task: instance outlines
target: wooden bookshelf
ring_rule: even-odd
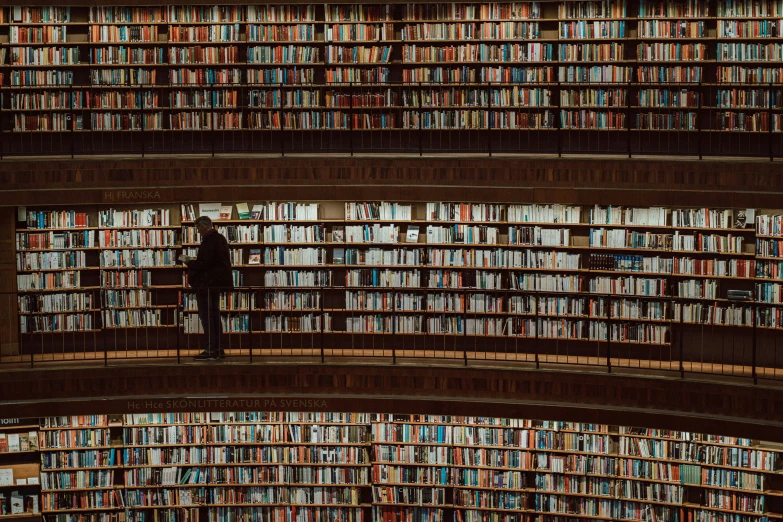
[[[43,512],[48,515],[85,513],[87,517],[98,516],[118,510],[122,504],[121,494],[115,488],[115,471],[117,467],[118,448],[113,444],[109,417],[104,415],[47,418],[42,420],[40,433],[41,441],[41,475]]]
[[[372,425],[374,463],[373,470],[373,522],[381,522],[395,517],[428,520],[446,520],[454,502],[454,497],[450,486],[453,482],[452,455],[447,445],[451,442],[451,434],[447,427],[437,423],[437,416],[424,416],[424,422],[408,422],[401,420],[375,421]]]
[[[501,512],[506,520],[525,520],[537,516],[605,520],[642,520],[651,509],[662,520],[698,519],[707,513],[743,516],[750,520],[782,517],[775,485],[783,471],[779,453],[763,442],[712,435],[615,426],[532,420],[428,415],[268,412],[197,412],[48,418],[40,420],[40,450],[41,464],[13,464],[32,478],[41,475],[46,515],[82,514],[92,518],[112,518],[125,509],[140,518],[166,516],[189,521],[204,515],[221,520],[248,509],[284,516],[291,513],[314,518],[330,516],[341,520],[383,522],[392,517],[466,520]],[[718,453],[742,459],[743,466],[712,462]],[[225,453],[225,462],[218,463],[206,453]],[[101,499],[112,503],[104,506],[91,505]],[[3,429],[27,430],[33,424]],[[758,458],[765,462],[760,468],[750,462]]]
[[[17,231],[17,288],[19,292],[20,333],[89,332],[99,328],[95,311],[99,307],[95,290],[97,289],[95,247],[95,228],[91,227],[87,213],[74,210],[60,210],[49,212],[32,212],[27,215],[27,226]]]
[[[270,147],[289,132],[307,133],[331,131],[330,143],[345,148],[351,132],[378,133],[380,150],[417,142],[422,131],[447,140],[456,130],[473,132],[473,144],[491,139],[496,150],[510,149],[522,134],[557,130],[559,145],[573,150],[622,152],[632,147],[641,151],[696,151],[702,133],[709,134],[708,147],[731,146],[731,135],[780,133],[782,38],[772,26],[779,6],[776,0],[758,3],[756,17],[727,15],[754,9],[742,0],[707,0],[690,3],[600,0],[561,3],[511,2],[500,3],[356,5],[352,4],[224,6],[231,14],[177,7],[128,7],[12,8],[0,23],[1,131],[11,144],[28,151],[38,146],[28,133],[48,133],[51,141],[71,136],[74,148],[86,148],[91,133],[103,140],[120,131],[128,148],[183,147],[186,133],[228,133],[239,141],[268,134]],[[406,135],[394,144],[381,131]],[[143,135],[159,132],[162,145]],[[759,139],[773,147],[774,136]],[[492,139],[475,131],[492,131]],[[756,43],[748,34],[761,36]]]
[[[40,465],[38,459],[39,449],[38,445],[39,435],[38,431],[39,423],[38,419],[9,419],[0,426],[0,472],[3,478],[0,482],[0,500],[1,516],[5,519],[40,517],[41,512],[40,499],[41,488],[40,483]]]
[[[460,350],[469,343],[471,352],[487,354],[523,340],[536,340],[542,347],[564,341],[577,353],[592,354],[597,346],[630,351],[634,346],[652,348],[626,357],[656,357],[656,350],[684,350],[680,333],[695,332],[702,325],[780,330],[783,319],[783,262],[779,262],[783,220],[773,209],[757,209],[758,226],[735,227],[738,209],[637,208],[435,202],[426,204],[324,201],[317,203],[251,203],[256,218],[215,220],[219,230],[230,240],[235,290],[221,292],[221,318],[229,347],[330,348],[385,346],[396,335],[402,350],[435,348],[434,343],[447,342]],[[198,346],[200,326],[193,292],[184,286],[184,268],[175,260],[180,253],[195,255],[199,242],[192,221],[198,208],[185,206],[152,209],[127,207],[112,210],[102,207],[77,212],[85,222],[73,227],[42,217],[46,230],[25,223],[17,229],[18,245],[27,246],[37,236],[92,238],[91,250],[17,249],[22,349],[49,350],[110,344],[119,352],[186,343],[187,348]],[[58,278],[62,273],[79,279],[79,286],[22,289],[30,278]],[[728,301],[728,289],[755,291],[756,302]],[[56,209],[31,209],[31,224],[41,216],[77,215]],[[88,328],[73,321],[93,318]],[[140,225],[140,216],[151,219],[149,227]]]
[[[638,66],[636,79],[640,84],[632,97],[637,98],[631,102],[638,106],[634,116],[634,129],[693,132],[700,128],[699,118],[705,118],[704,112],[699,110],[705,104],[704,95],[690,87],[704,81],[713,48],[709,39],[713,33],[708,20],[710,15],[714,15],[714,6],[707,2],[690,2],[684,3],[668,2],[661,4],[642,1],[639,5],[639,17],[637,31],[637,59],[641,62]],[[653,85],[659,82],[680,82],[685,84],[674,88],[667,88],[656,85],[644,86],[645,82]]]
[[[211,413],[147,415],[128,415],[123,433],[126,451],[125,487],[131,509],[160,509],[160,505],[137,496],[146,489],[172,492],[172,509],[187,508],[198,496],[196,488],[204,488],[204,482],[191,472],[205,465],[202,472],[222,483],[206,485],[211,492],[210,500],[203,499],[198,503],[219,517],[225,508],[267,510],[278,512],[304,512],[313,517],[326,513],[341,514],[345,519],[360,520],[363,504],[363,490],[368,482],[369,423],[362,423],[366,415],[288,414],[269,412],[265,413]],[[238,453],[223,464],[206,464],[194,456],[195,461],[183,464],[174,453],[182,453],[201,442],[205,451]],[[182,431],[181,435],[198,438],[168,450],[166,443],[129,444],[147,436],[174,435],[173,430]],[[163,465],[179,470],[173,480],[142,464],[150,458],[168,460],[174,458],[178,463]],[[317,424],[322,419],[326,425]],[[247,458],[251,453],[257,457]]]

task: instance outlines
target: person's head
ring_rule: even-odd
[[[212,221],[209,217],[205,216],[199,216],[195,221],[195,225],[198,232],[201,236],[205,235],[209,231],[213,229],[213,225]]]

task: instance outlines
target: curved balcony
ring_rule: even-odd
[[[208,159],[166,157],[107,161],[103,159],[38,161],[17,158],[0,162],[2,221],[6,224],[1,309],[7,319],[0,330],[3,353],[0,374],[3,415],[48,414],[154,408],[163,402],[198,396],[210,400],[276,400],[276,407],[414,412],[452,411],[616,423],[643,424],[654,415],[660,427],[743,434],[767,440],[783,440],[779,423],[783,401],[777,388],[783,362],[777,330],[671,323],[668,345],[630,344],[608,339],[550,339],[503,335],[491,337],[448,335],[425,329],[422,335],[383,334],[362,336],[321,332],[305,334],[263,333],[264,307],[253,312],[257,324],[248,332],[226,335],[229,359],[217,365],[195,364],[190,357],[199,351],[197,337],[177,327],[81,331],[59,336],[36,332],[17,344],[16,303],[12,239],[17,205],[103,205],[190,201],[285,200],[512,201],[592,204],[778,208],[782,189],[778,161],[651,161],[647,159],[466,157],[450,159],[387,157],[380,167],[377,158],[245,157]],[[165,312],[171,326],[180,325],[175,301]],[[328,405],[279,401],[326,400]],[[99,325],[102,307],[93,312]]]

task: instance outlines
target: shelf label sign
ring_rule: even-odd
[[[183,411],[205,409],[219,411],[228,409],[243,410],[256,410],[269,409],[294,410],[301,409],[308,410],[313,409],[320,410],[329,408],[328,400],[316,398],[283,398],[254,398],[244,399],[222,398],[183,398],[132,400],[127,402],[127,411]]]
[[[171,189],[114,189],[104,190],[102,194],[102,199],[103,203],[133,203],[148,202],[171,201],[172,195]]]
[[[32,419],[28,418],[0,418],[0,427],[6,427],[34,425],[36,426],[39,425],[39,419],[35,418]]]

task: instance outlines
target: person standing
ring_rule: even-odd
[[[219,305],[221,292],[230,291],[233,287],[229,247],[226,238],[215,229],[210,218],[203,215],[195,220],[195,226],[201,237],[201,242],[196,259],[186,256],[180,256],[188,268],[188,278],[190,286],[196,291],[196,295],[199,318],[207,339],[206,349],[196,357],[196,360],[216,360],[226,356],[220,345],[222,330]]]

